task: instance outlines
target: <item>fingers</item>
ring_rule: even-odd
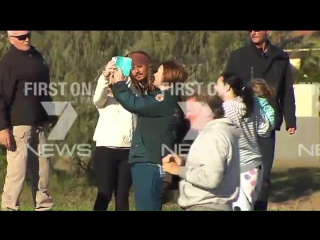
[[[295,132],[295,128],[289,128],[288,131],[289,134],[293,134]]]
[[[5,145],[8,150],[10,149],[10,144],[11,146],[10,140],[11,139],[7,138],[5,140]]]
[[[169,154],[162,160],[166,162],[164,163],[174,162],[175,160],[176,155],[174,154]]]
[[[183,163],[181,158],[177,158],[176,160],[175,158],[175,162],[180,166],[182,166],[182,162]]]
[[[108,70],[111,71],[115,71],[117,68],[114,62],[113,64],[108,67]]]
[[[111,84],[115,83],[114,74],[115,73],[111,73],[109,79]]]
[[[171,154],[168,155],[162,159],[162,163],[169,163],[170,162]]]
[[[163,164],[163,166],[162,167],[164,172],[167,172],[167,164]]]
[[[103,71],[103,74],[105,77],[109,77],[112,71],[115,71],[117,69],[114,61],[110,61],[105,67]]]
[[[106,68],[115,68],[116,67],[115,63],[116,65],[115,61],[109,61],[107,65],[106,64]]]
[[[8,151],[15,151],[15,143],[13,138],[9,136],[6,138],[6,144],[5,144]]]
[[[12,138],[11,137],[10,144],[9,151],[13,151],[12,152],[16,151],[16,147],[17,149],[16,144],[16,143],[14,139]]]

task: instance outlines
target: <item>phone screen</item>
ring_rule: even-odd
[[[116,66],[120,68],[122,71],[124,76],[127,77],[129,76],[131,71],[133,67],[132,66],[132,59],[127,57],[118,56],[116,59]]]

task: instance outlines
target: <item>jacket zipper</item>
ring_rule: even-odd
[[[251,81],[255,80],[254,79],[254,76],[253,78],[254,74],[254,69],[252,65],[251,68]]]

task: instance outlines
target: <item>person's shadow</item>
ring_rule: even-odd
[[[294,168],[290,168],[282,171],[276,171],[272,172],[271,177],[272,182],[270,196],[270,202],[277,203],[283,203],[287,201],[293,201],[303,197],[307,197],[311,195],[311,194],[315,192],[320,191],[320,173],[319,168],[313,167],[298,167]]]
[[[280,204],[285,203],[288,201],[294,201],[303,198],[308,197],[312,194],[318,191],[320,192],[320,169],[315,167],[297,167],[281,170],[273,171],[271,175],[272,182],[270,194],[269,201],[276,204]],[[170,196],[171,198],[169,202],[175,203],[179,196],[179,191],[173,191]]]

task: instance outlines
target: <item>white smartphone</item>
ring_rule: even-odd
[[[114,57],[110,60],[116,62],[117,61],[117,57]]]

